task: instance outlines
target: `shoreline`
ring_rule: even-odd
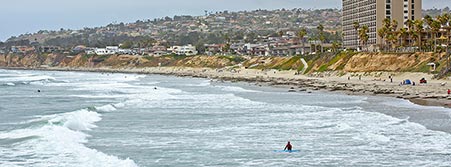
[[[243,82],[254,83],[261,86],[269,86],[285,88],[290,92],[309,92],[316,91],[341,92],[348,95],[375,96],[379,96],[394,97],[407,100],[415,104],[425,106],[435,106],[451,108],[451,97],[447,93],[447,80],[432,80],[432,75],[421,73],[401,73],[385,72],[363,73],[349,73],[342,76],[336,72],[326,72],[313,74],[313,76],[295,75],[295,71],[262,70],[226,68],[221,69],[203,68],[177,67],[160,67],[132,68],[114,69],[106,67],[102,68],[72,68],[50,67],[31,68],[21,67],[0,67],[0,69],[15,70],[64,71],[114,73],[126,73],[147,74],[202,78],[213,79],[234,82]],[[427,78],[429,84],[407,85],[401,85],[397,83],[405,78],[416,77]],[[392,78],[392,82],[387,79]]]

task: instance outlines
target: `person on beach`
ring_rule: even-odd
[[[289,140],[285,148],[284,147],[284,152],[285,150],[292,151],[292,144],[291,146],[290,142]]]

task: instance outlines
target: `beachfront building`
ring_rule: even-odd
[[[173,46],[168,49],[168,51],[169,51],[175,54],[180,55],[193,56],[198,54],[198,51],[197,51],[195,46],[192,46],[190,43],[189,45],[181,46]]]
[[[383,20],[386,18],[397,21],[399,24],[398,29],[403,27],[404,23],[408,20],[416,20],[422,18],[422,0],[343,0],[343,13],[342,17],[343,39],[343,46],[348,49],[362,49],[362,45],[358,37],[358,30],[355,30],[354,23],[359,23],[360,27],[365,25],[368,26],[369,30],[368,34],[369,38],[366,45],[369,48],[377,48],[381,42],[380,38],[377,34],[377,32],[383,25]]]
[[[40,52],[45,53],[51,53],[60,51],[64,51],[63,50],[61,47],[57,46],[41,46],[38,48]]]
[[[119,47],[117,46],[108,46],[105,48],[95,48],[94,53],[98,55],[110,55],[115,54],[119,52]]]
[[[229,52],[224,50],[226,45],[224,44],[204,44],[205,50],[205,54],[209,56],[223,54],[225,52]]]
[[[11,46],[11,53],[19,53],[23,54],[35,52],[35,48],[31,46]]]

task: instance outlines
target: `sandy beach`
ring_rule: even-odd
[[[159,67],[114,69],[112,68],[66,68],[44,67],[46,68],[32,69],[29,70],[45,70],[68,71],[112,72],[129,73],[154,74],[195,77],[208,78],[213,80],[239,82],[253,82],[259,85],[284,87],[291,92],[334,91],[340,91],[350,95],[378,95],[394,97],[405,99],[420,105],[451,107],[451,97],[447,92],[451,87],[449,79],[435,80],[432,74],[407,72],[403,73],[389,72],[355,73],[324,72],[307,75],[296,75],[296,71],[280,71],[271,69],[267,70],[263,70],[239,68],[234,67],[220,69],[204,68],[176,67]],[[416,84],[402,85],[403,81],[407,79]],[[427,84],[419,84],[422,78],[427,79]]]

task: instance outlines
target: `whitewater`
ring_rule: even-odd
[[[260,87],[250,83],[235,83],[219,82],[206,79],[173,77],[169,76],[111,73],[0,70],[0,166],[14,167],[18,166],[60,166],[106,167],[121,166],[125,167],[146,166],[435,166],[451,166],[451,111],[445,108],[419,106],[403,100],[385,97],[367,96],[350,96],[338,93],[322,92],[288,92],[283,88]],[[282,153],[273,151],[283,149],[287,141],[291,141],[294,148],[300,153]]]

